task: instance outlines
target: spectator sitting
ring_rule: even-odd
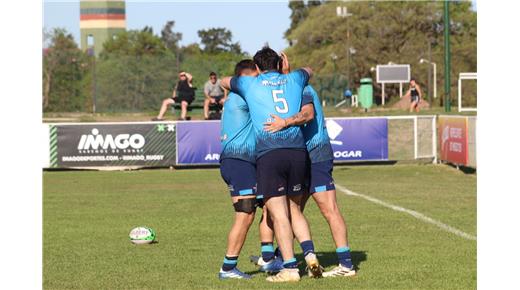
[[[163,100],[161,108],[159,113],[157,117],[152,119],[152,121],[160,121],[164,120],[164,115],[167,110],[169,105],[172,105],[176,103],[180,103],[181,107],[181,115],[180,120],[186,120],[188,105],[190,105],[194,99],[194,91],[192,83],[192,75],[186,72],[179,72],[179,80],[174,88],[172,97]]]
[[[221,80],[217,79],[217,75],[214,71],[209,74],[209,80],[205,83],[204,88],[204,93],[205,97],[204,104],[204,117],[207,121],[209,118],[209,109],[211,103],[220,107],[222,107],[227,96],[227,91],[222,88],[219,81]]]

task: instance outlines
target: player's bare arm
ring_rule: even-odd
[[[282,59],[282,72],[283,74],[287,74],[290,73],[290,66],[287,55],[283,52],[282,51],[280,55]]]
[[[271,115],[272,121],[264,123],[264,130],[268,132],[273,133],[280,131],[288,127],[293,126],[297,126],[305,124],[314,119],[314,107],[312,103],[303,106],[301,111],[290,117],[285,119],[280,117],[276,115]]]
[[[312,77],[313,73],[312,69],[309,67],[303,67],[302,70],[306,71],[308,74],[310,79]]]

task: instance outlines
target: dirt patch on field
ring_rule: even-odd
[[[409,96],[407,97],[403,96],[399,101],[392,106],[392,108],[405,109],[409,109],[411,100],[411,97]],[[423,99],[421,99],[419,103],[419,108],[422,109],[428,109],[430,108],[430,104],[428,102]]]

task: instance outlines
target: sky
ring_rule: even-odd
[[[284,33],[290,25],[290,10],[288,6],[288,0],[266,0],[262,1],[256,0],[194,0],[190,1],[184,0],[126,0],[127,29],[141,29],[147,26],[152,26],[155,34],[159,35],[162,28],[167,21],[174,20],[175,24],[174,31],[184,34],[180,45],[185,45],[200,41],[196,31],[216,27],[225,27],[233,32],[233,42],[239,42],[243,50],[252,54],[262,47],[266,42],[275,50],[280,51],[287,47],[288,43],[283,37]],[[65,28],[72,33],[77,43],[80,35],[79,22],[79,0],[43,0],[43,24],[46,29],[51,29],[57,27]],[[476,11],[476,0],[472,0],[473,6]]]
[[[290,10],[288,6],[288,1],[239,1],[235,0],[219,1],[198,1],[160,0],[146,1],[126,0],[126,9],[127,29],[141,29],[147,26],[151,26],[155,34],[159,35],[162,28],[167,21],[174,20],[175,24],[173,30],[183,34],[181,46],[200,41],[196,31],[216,27],[224,27],[232,31],[233,37],[233,42],[239,42],[243,50],[253,54],[267,42],[273,49],[280,51],[289,46],[283,37],[284,33],[290,25]],[[79,24],[79,0],[43,0],[43,27],[49,30],[56,27],[66,28],[78,43],[80,33]]]

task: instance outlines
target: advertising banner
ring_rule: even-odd
[[[440,159],[446,161],[456,164],[464,165],[468,165],[468,135],[467,117],[439,116],[438,123],[438,127],[440,139]]]
[[[220,135],[220,121],[191,121],[189,122],[181,122],[177,123],[177,164],[182,165],[192,165],[219,164],[220,152],[221,152]]]
[[[331,140],[335,161],[349,161],[388,160],[388,122],[386,118],[371,118],[349,119],[336,119],[332,118],[326,120],[327,131]]]
[[[167,166],[175,164],[175,137],[176,125],[172,123],[127,123],[125,124],[88,124],[50,125],[50,162],[51,168],[114,166],[118,167],[131,166]]]

